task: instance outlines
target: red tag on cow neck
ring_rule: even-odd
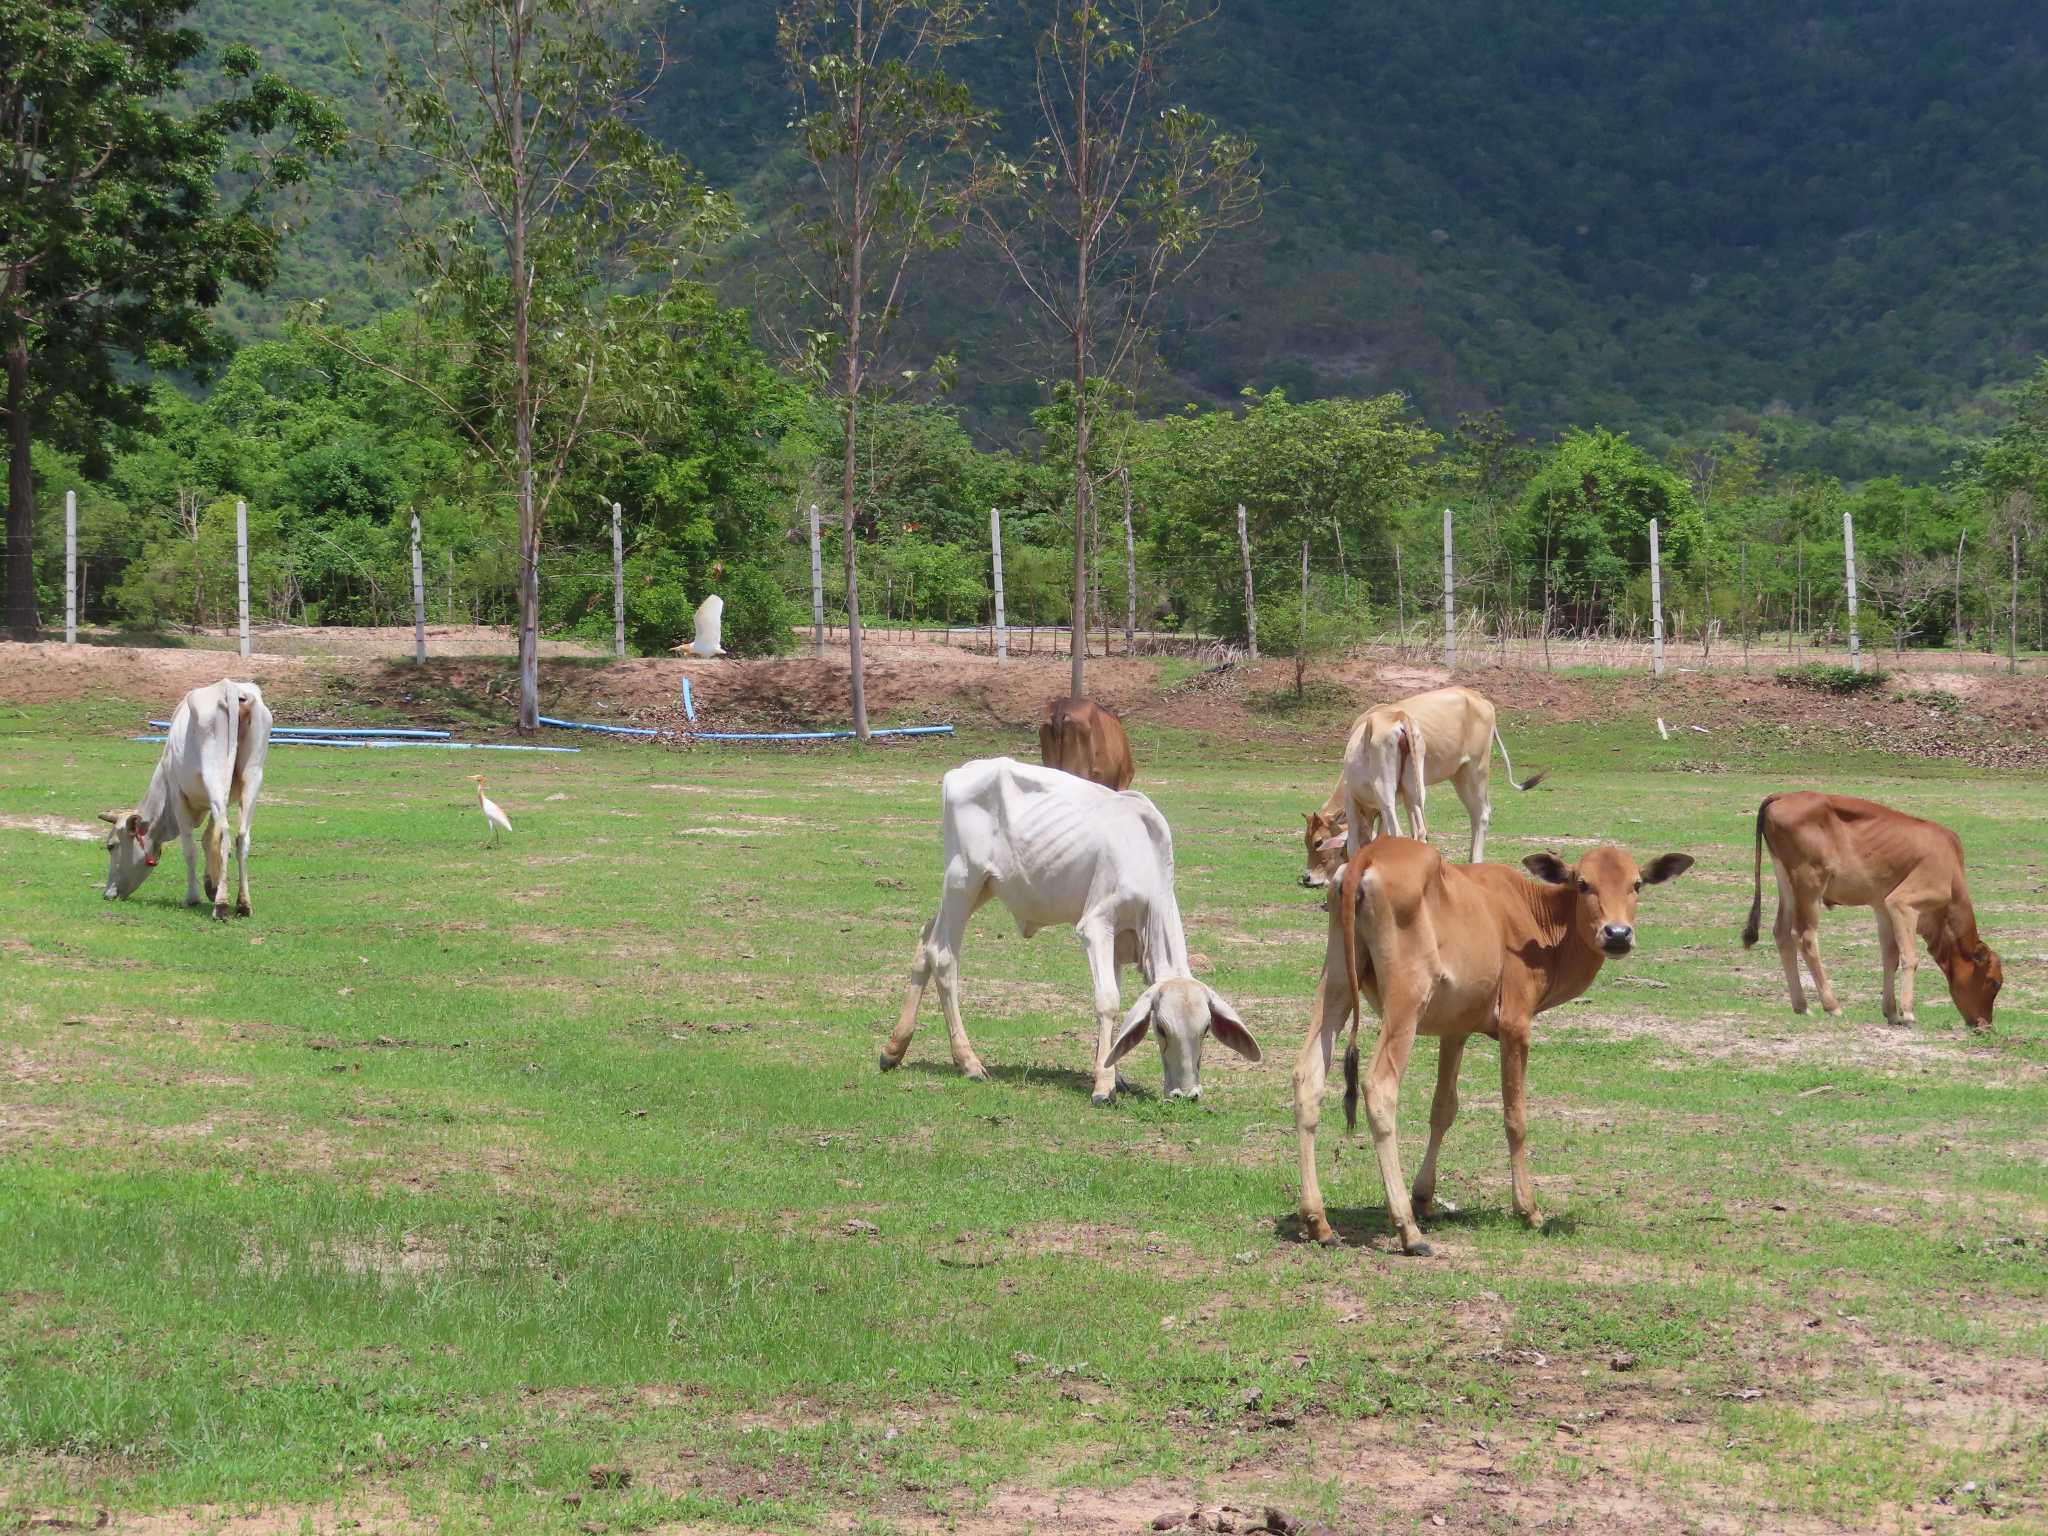
[[[144,862],[147,868],[157,867],[160,854],[148,852],[146,833],[141,830],[136,830],[133,834],[139,846],[143,847],[145,853]]]

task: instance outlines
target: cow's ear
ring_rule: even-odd
[[[1522,864],[1537,878],[1552,884],[1562,885],[1570,882],[1572,878],[1570,867],[1554,853],[1544,852],[1525,857]]]
[[[1247,1061],[1255,1063],[1262,1059],[1261,1050],[1237,1011],[1213,989],[1203,984],[1210,1006],[1210,1031],[1213,1037]]]
[[[1326,838],[1317,844],[1317,852],[1322,853],[1341,851],[1347,846],[1347,838],[1341,834]]]
[[[147,824],[138,812],[129,812],[126,818],[126,825],[128,830],[139,839],[146,835],[147,829]]]
[[[1104,1065],[1113,1066],[1144,1040],[1151,1027],[1153,1009],[1162,983],[1156,983],[1144,992],[1125,1016],[1115,1041]]]
[[[1682,874],[1694,865],[1695,859],[1690,855],[1668,853],[1654,860],[1640,872],[1643,882],[1650,885],[1661,884]]]

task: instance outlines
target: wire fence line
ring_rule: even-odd
[[[1862,670],[1866,664],[1914,670],[2019,668],[2023,652],[2048,651],[2048,596],[2037,576],[2023,603],[2021,541],[2012,542],[2010,590],[1994,592],[1974,578],[1967,591],[1959,555],[1952,584],[1898,584],[1889,568],[1856,567],[1854,520],[1845,513],[1840,544],[1796,551],[1741,547],[1733,572],[1694,569],[1679,581],[1658,556],[1657,523],[1650,522],[1648,565],[1621,576],[1554,560],[1539,571],[1504,568],[1497,550],[1474,561],[1459,552],[1449,509],[1444,513],[1441,563],[1403,559],[1397,542],[1381,560],[1336,548],[1337,569],[1310,572],[1310,543],[1301,542],[1299,595],[1275,583],[1270,549],[1259,562],[1241,538],[1243,584],[1216,570],[1204,633],[1204,606],[1186,601],[1188,578],[1180,576],[1180,624],[1161,624],[1174,578],[1147,571],[1148,602],[1137,610],[1135,570],[1113,558],[1099,563],[1090,586],[1086,655],[1200,654],[1219,661],[1258,656],[1249,636],[1261,633],[1266,654],[1322,656],[1371,653],[1457,665],[1693,670],[1820,663]],[[889,582],[871,596],[882,616],[862,620],[875,645],[931,643],[998,655],[1072,655],[1072,623],[1009,623],[1000,602],[1000,544],[983,554],[994,563],[979,624],[918,624],[915,592]],[[836,636],[847,618],[813,582],[812,601]],[[1037,606],[1072,606],[1065,587],[1038,594]]]

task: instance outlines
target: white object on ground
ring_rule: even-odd
[[[471,780],[476,784],[481,812],[492,833],[492,846],[496,846],[498,832],[511,833],[512,826],[502,809],[484,793],[484,777],[480,775],[470,775]]]

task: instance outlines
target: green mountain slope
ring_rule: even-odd
[[[1936,8],[1903,0],[1723,0],[1709,8],[1679,0],[1560,0],[1534,7],[1456,0],[1416,8],[1374,0],[1228,0],[1222,17],[1185,61],[1184,96],[1260,139],[1269,184],[1266,217],[1207,268],[1169,318],[1158,402],[1279,383],[1295,394],[1409,389],[1435,418],[1497,406],[1530,432],[1591,420],[1661,438],[1719,422],[1786,419],[1809,461],[1848,472],[1936,469],[1987,389],[2020,378],[2048,343],[2048,12],[1999,0]],[[656,100],[658,131],[759,208],[784,174],[785,105],[767,0],[708,0],[681,23],[685,55]],[[1036,397],[1034,353],[987,297],[994,274],[963,255],[927,287],[919,341],[960,353],[969,410],[1000,436]],[[345,65],[391,10],[370,0],[206,0],[201,21],[217,36],[245,36],[370,113],[375,93]],[[290,300],[329,291],[358,304],[379,289],[359,268],[384,231],[360,166],[345,195],[314,204],[285,289],[237,318],[260,329]],[[1008,18],[968,70],[1023,133],[1030,65],[1022,22]]]

